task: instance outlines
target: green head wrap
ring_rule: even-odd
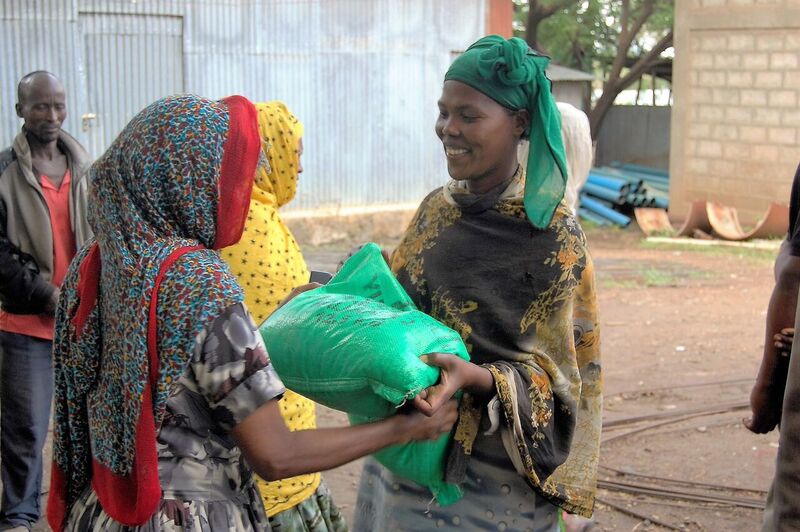
[[[550,58],[538,54],[529,48],[526,42],[519,38],[504,39],[496,34],[479,39],[454,61],[445,75],[445,81],[450,80],[460,81],[485,94],[507,109],[527,109],[531,118],[528,133],[530,144],[527,163],[524,203],[528,218],[536,227],[543,228],[547,227],[557,206],[563,197],[567,178],[566,158],[561,133],[560,115],[551,92],[551,83],[544,73]]]

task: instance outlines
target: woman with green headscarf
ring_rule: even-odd
[[[414,399],[415,407],[431,415],[460,388],[465,391],[444,478],[461,486],[464,498],[448,507],[431,504],[427,490],[397,477],[371,459],[365,464],[355,515],[355,530],[422,530],[452,527],[486,530],[557,530],[559,508],[589,517],[593,510],[601,424],[601,370],[593,267],[581,228],[563,201],[567,173],[559,116],[545,72],[548,59],[531,51],[523,40],[489,36],[476,42],[452,64],[445,77],[435,130],[443,146],[451,181],[426,196],[392,257],[391,267],[418,307],[459,332],[469,349],[472,363],[447,354],[427,355],[427,362],[443,369],[441,381]],[[527,160],[519,163],[516,152],[523,138],[530,141]]]

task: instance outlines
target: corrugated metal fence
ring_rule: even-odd
[[[67,90],[69,116],[64,127],[83,142],[94,156],[99,156],[128,120],[147,103],[172,93],[189,92],[216,98],[239,92],[255,101],[279,99],[284,101],[306,125],[304,173],[292,210],[413,203],[447,178],[444,159],[433,129],[442,77],[455,52],[463,49],[482,34],[484,27],[484,0],[192,0],[0,0],[0,146],[8,146],[21,125],[13,109],[18,78],[31,70],[46,69],[61,77]]]
[[[596,151],[595,166],[604,166],[615,162],[632,163],[664,169],[669,169],[671,114],[671,106],[628,106],[620,105],[610,108],[599,132]]]

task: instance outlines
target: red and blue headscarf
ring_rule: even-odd
[[[84,247],[72,263],[63,284],[54,340],[55,391],[54,461],[48,518],[55,531],[62,528],[70,507],[90,482],[104,509],[112,518],[128,526],[143,523],[156,511],[161,497],[155,439],[164,413],[170,385],[184,374],[198,334],[227,307],[243,300],[242,291],[215,249],[233,244],[241,237],[258,160],[261,153],[255,108],[246,98],[235,96],[217,102],[194,96],[178,96],[159,100],[138,113],[91,169],[89,221],[97,240]],[[150,364],[149,352],[155,353],[157,364]],[[160,271],[168,259],[173,262],[167,271]],[[160,289],[153,293],[159,276]]]

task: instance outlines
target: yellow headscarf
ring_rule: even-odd
[[[259,130],[270,169],[258,167],[250,203],[250,210],[242,237],[238,244],[222,250],[222,256],[228,263],[244,289],[246,304],[257,324],[261,324],[275,309],[280,301],[294,288],[308,282],[310,273],[295,239],[280,217],[277,209],[293,199],[296,193],[299,162],[299,143],[303,133],[303,126],[282,102],[256,103]],[[293,507],[312,495],[320,483],[319,472],[273,482],[257,481],[268,515],[272,516]],[[310,429],[316,426],[314,402],[287,390],[280,404],[282,416],[290,430]]]

